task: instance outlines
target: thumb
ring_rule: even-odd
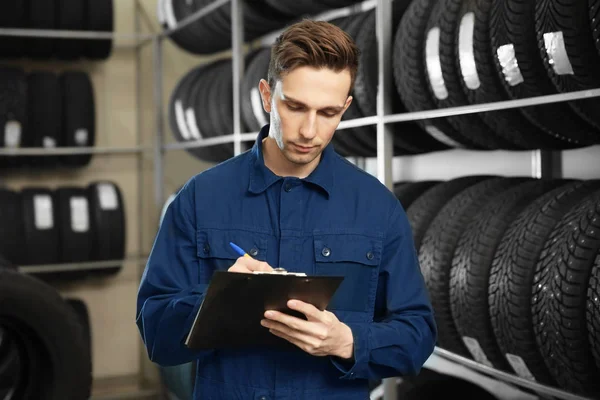
[[[261,261],[248,257],[244,257],[244,261],[248,269],[252,271],[257,271],[268,272],[273,270],[273,268],[267,263],[263,261]]]

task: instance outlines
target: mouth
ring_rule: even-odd
[[[299,152],[304,153],[308,153],[312,151],[312,149],[316,146],[304,146],[293,143],[293,147]]]

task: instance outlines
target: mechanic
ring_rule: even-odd
[[[196,362],[194,399],[369,399],[369,380],[417,374],[433,351],[437,335],[433,312],[420,269],[406,212],[390,190],[372,176],[337,154],[330,142],[345,111],[351,103],[360,53],[350,36],[331,23],[306,19],[288,26],[272,46],[267,80],[257,81],[265,111],[270,114],[270,122],[263,127],[251,149],[192,177],[181,189],[166,210],[142,278],[137,299],[137,324],[151,361],[164,366]],[[261,324],[273,334],[290,342],[289,349],[254,347],[192,351],[184,344],[214,271],[249,272],[258,270],[269,271],[276,267],[312,275],[342,275],[344,279],[325,311],[299,301],[290,301],[289,307],[305,314],[306,320],[267,310]],[[251,257],[241,257],[231,249],[230,241],[247,251]]]

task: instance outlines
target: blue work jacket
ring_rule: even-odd
[[[260,400],[271,399],[315,399],[364,400],[369,398],[368,380],[416,374],[433,351],[437,335],[432,308],[420,269],[410,226],[402,206],[392,193],[373,176],[356,167],[335,152],[331,144],[324,150],[318,167],[306,178],[276,176],[264,164],[261,145],[270,128],[267,124],[261,131],[253,148],[195,176],[186,183],[168,207],[152,248],[140,286],[137,301],[137,324],[150,359],[160,365],[169,366],[195,361],[197,365],[194,399]],[[312,275],[341,275],[345,278],[327,308],[351,328],[354,339],[354,356],[351,362],[332,357],[313,356],[293,346],[286,350],[265,348],[219,349],[191,351],[184,344],[214,271],[228,269],[239,256],[230,248],[229,242],[236,243],[257,259],[268,262],[271,266]]]

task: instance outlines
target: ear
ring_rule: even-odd
[[[259,90],[261,95],[263,106],[265,112],[270,113],[271,111],[271,90],[268,83],[265,79],[261,79],[259,83]]]
[[[348,96],[348,97],[344,106],[344,112],[349,107],[352,102],[353,98],[352,96]]]

